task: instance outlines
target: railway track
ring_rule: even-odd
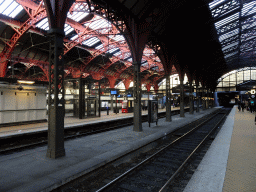
[[[47,131],[40,131],[40,132],[24,134],[22,136],[18,135],[13,136],[1,139],[0,140],[0,154],[6,154],[11,153],[22,150],[32,148],[43,145],[46,145],[48,141],[47,139],[48,135]],[[83,136],[95,134],[112,130],[117,129],[124,127],[133,125],[133,117],[122,119],[116,120],[112,120],[104,122],[92,124],[94,125],[87,124],[75,127],[69,128],[65,128],[64,131],[65,136],[65,140],[72,139]],[[167,114],[164,112],[158,114],[158,118],[164,118]],[[146,122],[147,120],[147,115],[142,115],[142,122]],[[175,110],[177,111],[172,111],[172,115],[175,115],[179,113],[179,110]],[[185,111],[189,111],[189,108],[186,108]]]
[[[203,118],[199,121],[193,123],[187,127],[180,130],[173,134],[179,137],[173,141],[141,162],[131,168],[120,175],[114,179],[105,178],[105,181],[109,181],[104,186],[97,190],[97,192],[108,191],[123,192],[140,191],[138,192],[149,191],[157,191],[161,192],[166,191],[177,191],[172,188],[173,181],[183,172],[184,172],[184,168],[191,159],[191,158],[198,150],[207,139],[210,135],[218,126],[226,116],[227,112],[223,109],[222,111],[207,119]],[[188,133],[185,131],[189,129]]]

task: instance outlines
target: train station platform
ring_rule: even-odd
[[[83,137],[80,137],[76,139],[65,141],[65,146],[66,156],[55,160],[46,158],[47,145],[23,151],[8,155],[0,155],[0,191],[20,191],[24,192],[49,191],[73,179],[90,172],[109,162],[145,145],[150,142],[162,137],[178,128],[183,126],[212,112],[220,108],[210,108],[210,109],[193,114],[185,113],[185,117],[181,117],[177,115],[172,116],[172,122],[166,122],[165,118],[159,119],[158,125],[152,124],[150,128],[147,122],[142,124],[143,132],[133,132],[132,130],[133,126],[130,126],[111,131]]]
[[[119,113],[113,113],[113,111],[109,111],[109,115],[107,115],[107,111],[102,111],[101,113],[101,117],[90,117],[82,119],[77,118],[79,117],[65,116],[64,121],[64,127],[67,128],[79,126],[87,124],[91,124],[98,123],[102,121],[106,122],[107,121],[111,121],[111,120],[124,118],[133,117],[133,113],[122,113],[120,108]],[[48,128],[48,122],[45,122],[41,123],[36,123],[19,125],[9,126],[0,127],[0,138],[16,135],[20,135],[32,132],[46,131]],[[179,107],[175,107],[171,109],[173,110],[172,111],[181,109]],[[159,109],[159,113],[164,111],[165,113],[166,109]],[[147,113],[147,111],[142,111],[142,115],[148,114]]]
[[[256,157],[256,126],[254,122],[255,114],[245,110],[244,112],[238,111],[237,106],[234,106],[227,119],[199,165],[196,170],[185,189],[184,192],[256,192],[256,165],[255,161]]]

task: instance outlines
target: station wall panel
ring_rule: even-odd
[[[16,122],[16,117],[15,119],[16,115],[14,112],[5,112],[3,113],[2,114],[3,119],[2,117],[2,123],[7,123]]]
[[[4,92],[3,96],[4,94],[3,100],[4,106],[2,110],[16,110],[16,96],[14,91],[4,91]]]
[[[28,120],[27,115],[28,112],[26,111],[18,111],[16,112],[17,118],[17,120],[15,121],[20,122],[27,121]]]
[[[16,96],[17,108],[18,110],[23,109],[28,109],[28,104],[27,100],[28,102],[27,96],[28,98],[27,93],[17,93]]]
[[[7,123],[12,123],[28,121],[40,120],[44,120],[47,118],[46,113],[46,88],[41,86],[40,87],[34,86],[29,89],[24,86],[24,90],[18,90],[16,85],[0,85],[0,124]]]
[[[36,120],[37,119],[36,115],[36,111],[34,110],[30,111],[28,113],[28,120],[31,121]],[[39,115],[39,117],[40,117],[40,116]]]

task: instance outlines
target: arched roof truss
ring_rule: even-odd
[[[125,76],[125,79],[132,79],[132,72],[129,76],[124,75],[120,75],[132,66],[131,59],[131,52],[124,36],[122,35],[126,28],[124,22],[120,19],[116,17],[115,13],[107,11],[107,8],[98,5],[90,1],[76,1],[69,10],[64,28],[64,31],[66,36],[64,42],[64,54],[66,54],[72,49],[77,46],[82,46],[92,55],[81,59],[82,65],[73,69],[73,66],[66,66],[65,69],[66,76],[74,73],[73,77],[86,77],[90,74],[97,79],[104,78],[105,75],[117,78],[121,78]],[[14,21],[8,23],[14,29],[14,34],[10,40],[5,42],[6,45],[0,56],[1,60],[1,77],[5,76],[4,70],[15,46],[22,36],[30,30],[34,30],[39,29],[38,33],[45,33],[49,28],[48,20],[46,16],[46,12],[43,1],[23,0],[10,1],[8,0],[2,0],[0,3],[1,4],[0,13],[6,16],[14,19]],[[146,46],[142,59],[141,72],[148,70],[149,74],[153,74],[154,71],[159,73],[158,79],[162,75],[163,67],[160,60],[152,48]],[[41,61],[36,62],[33,58],[27,58],[21,58],[27,62],[33,62],[37,66],[42,69],[45,74],[45,79],[48,79],[48,67]],[[23,23],[18,26],[13,24],[15,22],[16,15],[25,10],[29,18]],[[104,64],[106,65],[98,65],[92,62],[99,56],[103,56],[110,60]],[[120,62],[124,63],[121,70],[114,70],[111,66],[119,63]],[[93,66],[87,67],[91,62]],[[107,16],[110,21],[106,20]],[[148,74],[146,78],[150,77]],[[157,78],[151,78],[156,80]]]
[[[255,62],[256,58],[256,18],[256,0],[247,0],[243,1],[239,0],[213,0],[209,5],[212,14],[219,39],[219,41],[221,44],[223,53],[228,67],[228,71],[241,68],[246,67],[252,66]]]

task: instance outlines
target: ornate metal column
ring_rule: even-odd
[[[48,148],[46,156],[54,159],[60,157],[65,156],[64,141],[64,87],[63,83],[64,79],[63,51],[63,43],[64,31],[57,28],[53,28],[49,30],[50,45],[49,64],[49,80],[48,103]],[[59,97],[60,94],[60,99]]]
[[[111,95],[111,111],[114,111],[113,104],[113,95]]]
[[[196,93],[197,101],[196,99],[197,105],[196,113],[197,112],[199,112],[199,97],[198,88],[198,84],[196,84]]]
[[[184,77],[181,77],[180,80],[180,117],[185,117],[184,106],[184,84],[183,86]]]
[[[209,98],[208,100],[209,96],[209,92],[207,87],[206,89],[207,90],[206,97],[207,97],[206,102],[206,109],[209,109]]]
[[[172,121],[171,114],[171,100],[170,96],[171,98],[170,89],[170,78],[169,74],[167,75],[166,76],[166,120],[167,122],[171,122]]]
[[[98,83],[99,83],[98,87],[99,85],[99,90],[98,94],[99,98],[98,100],[99,104],[99,117],[101,117],[101,97],[100,99],[101,93],[100,87],[101,83],[100,85],[100,79]]]
[[[79,119],[83,119],[85,116],[85,94],[84,90],[85,91],[84,87],[84,83],[82,78],[79,78]]]
[[[136,62],[133,63],[134,67],[134,85],[133,83],[134,89],[133,88],[134,96],[134,124],[133,131],[140,132],[142,131],[142,127],[141,112],[141,89],[140,72],[140,63]]]
[[[193,88],[192,81],[188,82],[190,83],[190,88],[189,86],[190,90],[189,100],[190,104],[190,112],[188,113],[193,114],[194,112],[194,105],[193,92]]]
[[[48,103],[48,111],[49,109],[48,118],[48,148],[46,156],[54,159],[60,157],[65,156],[64,141],[64,104],[65,106],[64,97],[64,83],[63,85],[64,77],[63,50],[63,39],[65,35],[64,30],[64,26],[68,11],[72,4],[73,4],[74,0],[64,0],[60,1],[54,0],[43,0],[45,9],[46,9],[49,25],[49,30],[48,32],[50,40],[49,61],[49,80]]]
[[[207,109],[206,108],[205,95],[204,90],[204,86],[202,86],[202,98],[205,98],[201,100],[203,101],[202,102],[203,110]]]

